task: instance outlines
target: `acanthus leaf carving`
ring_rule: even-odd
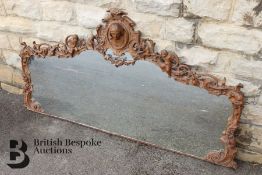
[[[152,62],[156,65],[171,78],[179,82],[205,89],[210,93],[218,96],[223,95],[228,97],[232,104],[233,108],[233,113],[229,118],[228,123],[220,139],[226,148],[221,151],[214,151],[207,154],[204,159],[210,162],[232,168],[236,168],[236,162],[234,161],[237,151],[235,138],[234,134],[237,128],[244,105],[244,94],[241,92],[242,84],[235,86],[230,86],[226,85],[226,80],[220,80],[213,75],[205,74],[200,74],[192,70],[189,65],[181,63],[180,60],[176,54],[163,50],[159,52],[154,51],[155,43],[150,39],[142,38],[140,31],[135,31],[135,22],[130,19],[127,15],[127,13],[120,9],[113,8],[113,9],[108,10],[108,16],[103,19],[103,24],[99,25],[96,30],[97,31],[96,35],[93,35],[86,39],[80,39],[77,34],[70,35],[65,39],[65,43],[59,43],[52,45],[44,43],[40,44],[33,43],[32,47],[26,45],[26,43],[22,43],[23,47],[20,54],[23,74],[23,78],[25,82],[24,91],[24,103],[27,108],[34,111],[40,112],[44,111],[38,103],[32,99],[33,86],[29,69],[30,59],[34,56],[43,58],[53,56],[64,58],[74,57],[84,51],[89,50],[95,50],[102,54],[106,60],[117,67],[125,65],[127,66],[134,65],[136,61],[141,60]],[[135,60],[116,59],[106,53],[107,49],[112,49],[115,55],[120,57],[128,51]]]

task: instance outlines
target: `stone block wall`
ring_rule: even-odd
[[[21,75],[21,70],[19,54],[20,47],[19,43],[23,41],[30,43],[34,41],[41,42],[46,42],[63,41],[67,35],[76,33],[83,37],[87,36],[94,32],[95,27],[100,23],[105,14],[106,8],[115,7],[126,9],[130,16],[137,24],[137,29],[143,31],[143,35],[152,39],[157,43],[157,49],[165,49],[175,51],[182,60],[186,63],[193,66],[200,71],[216,75],[222,78],[226,77],[228,84],[235,85],[240,82],[244,85],[244,91],[246,98],[246,105],[242,116],[237,138],[239,150],[237,158],[248,161],[262,163],[262,98],[261,94],[262,74],[262,0],[99,0],[42,0],[38,1],[18,0],[0,0],[0,76],[1,88],[13,93],[21,94],[23,83]]]

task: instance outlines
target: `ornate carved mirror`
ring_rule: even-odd
[[[211,75],[196,73],[190,66],[183,64],[175,54],[164,50],[159,53],[153,50],[155,44],[152,40],[141,38],[140,33],[134,29],[135,23],[120,9],[110,9],[107,17],[103,21],[103,25],[97,26],[97,34],[88,38],[79,38],[77,34],[66,37],[65,42],[53,45],[33,43],[32,47],[22,42],[23,48],[21,52],[23,75],[25,83],[24,92],[24,104],[30,110],[37,112],[43,112],[90,125],[111,132],[136,139],[140,142],[153,144],[159,147],[190,155],[210,162],[228,167],[236,168],[235,156],[237,151],[234,134],[238,124],[243,106],[243,95],[241,91],[242,85],[232,86],[227,86],[225,80],[221,80]]]

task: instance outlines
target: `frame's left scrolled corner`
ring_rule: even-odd
[[[30,103],[26,104],[25,105],[28,110],[40,113],[43,113],[44,112],[43,108],[42,108],[40,103],[39,102],[34,100],[33,98]]]
[[[22,75],[24,83],[23,92],[23,102],[25,107],[29,110],[36,112],[44,112],[44,111],[39,102],[36,101],[32,98],[33,86],[31,78],[31,76],[29,68],[30,60],[33,56],[34,55],[33,50],[33,49],[24,42],[21,43],[22,48],[19,55],[21,58]]]

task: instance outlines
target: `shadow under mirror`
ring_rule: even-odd
[[[46,113],[59,116],[64,118],[83,123],[112,132],[148,142],[170,149],[201,157],[205,156],[209,151],[224,149],[223,145],[219,139],[227,123],[228,117],[232,111],[232,105],[226,96],[217,96],[209,94],[207,91],[196,87],[182,84],[170,78],[152,63],[144,61],[137,61],[135,65],[125,66],[117,68],[104,60],[102,55],[94,51],[86,51],[73,58],[61,59],[54,57],[44,59],[40,58],[36,58],[31,61],[30,68],[34,88],[33,97],[39,102]]]

